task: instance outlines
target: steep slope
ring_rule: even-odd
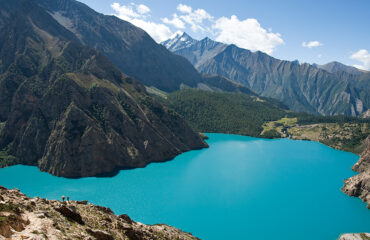
[[[327,71],[331,73],[342,72],[346,72],[350,74],[358,75],[366,73],[366,71],[361,70],[354,67],[345,65],[339,62],[334,61],[323,65],[313,64],[313,66]]]
[[[365,150],[361,153],[360,160],[353,166],[353,170],[359,173],[359,174],[352,177],[346,180],[342,189],[343,192],[350,196],[358,197],[368,204],[368,208],[370,209],[370,135],[364,142],[366,146]]]
[[[0,239],[85,239],[108,240],[120,239],[129,240],[137,239],[144,240],[170,240],[174,239],[183,240],[194,240],[198,239],[190,234],[170,226],[163,224],[147,225],[133,221],[125,214],[117,216],[109,208],[88,204],[87,201],[61,201],[41,199],[37,197],[33,198],[28,197],[17,190],[9,190],[0,186]]]
[[[263,96],[274,98],[282,102],[292,110],[297,111],[303,111],[316,114],[329,115],[345,114],[355,116],[359,115],[370,108],[370,74],[365,74],[355,75],[344,72],[331,73],[308,64],[300,64],[296,61],[293,62],[276,59],[262,52],[252,52],[248,50],[239,48],[234,45],[226,45],[212,41],[207,38],[180,49],[176,49],[174,53],[181,55],[185,57],[194,64],[199,71],[206,74],[216,74],[225,77],[248,87],[257,93]]]
[[[35,0],[38,4],[51,14],[56,21],[75,34],[76,37],[85,45],[92,47],[106,55],[113,63],[125,73],[135,78],[148,86],[154,86],[164,91],[174,91],[179,89],[182,83],[193,88],[200,81],[201,76],[187,60],[170,52],[162,46],[157,44],[145,31],[133,25],[114,16],[104,15],[96,12],[83,4],[73,0]]]
[[[71,177],[82,177],[108,173],[123,168],[144,167],[147,163],[167,160],[185,151],[202,148],[206,146],[198,134],[193,132],[179,115],[158,103],[147,94],[144,86],[132,78],[124,75],[102,54],[88,47],[84,47],[75,36],[56,21],[46,12],[32,1],[18,0],[10,2],[2,0],[0,7],[7,9],[7,14],[1,17],[3,23],[0,32],[0,120],[2,127],[0,134],[0,145],[2,165],[19,164],[37,165],[42,170],[58,176]]]
[[[247,87],[241,84],[239,84],[228,79],[227,78],[216,75],[204,75],[202,76],[202,80],[201,82],[197,84],[197,88],[203,90],[207,90],[213,92],[224,92],[243,93],[252,96],[256,96],[258,95]]]
[[[188,87],[197,88],[200,83],[202,87],[213,87],[213,83],[206,79],[184,58],[172,53],[162,46],[158,44],[145,32],[141,29],[125,21],[121,20],[114,16],[109,16],[97,13],[85,5],[74,0],[34,0],[52,16],[58,22],[73,33],[83,44],[98,50],[108,57],[111,61],[125,73],[139,80],[147,86],[157,88],[163,91],[170,92],[178,90],[183,87]],[[185,34],[175,42],[167,42],[174,48],[178,45],[179,48],[196,41]],[[229,79],[223,78],[214,83],[219,87],[220,80],[226,85],[234,84]]]
[[[204,38],[203,40],[198,41],[190,37],[186,32],[181,35],[177,35],[173,37],[173,38],[161,43],[163,45],[168,49],[173,52],[186,58],[197,68],[203,64],[210,59],[214,57],[219,53],[223,51],[228,45],[222,43],[216,42],[208,38]]]

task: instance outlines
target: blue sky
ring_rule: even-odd
[[[195,38],[200,39],[207,36],[214,39],[228,43],[234,43],[239,46],[253,50],[260,50],[280,59],[293,60],[297,59],[301,62],[316,63],[322,64],[332,61],[338,61],[350,65],[356,65],[361,68],[370,69],[370,1],[366,0],[351,1],[347,0],[328,1],[270,0],[249,1],[245,0],[212,1],[208,0],[197,1],[193,0],[158,0],[154,1],[144,0],[110,0],[106,1],[92,0],[81,0],[97,11],[106,14],[114,14],[143,28],[157,41],[163,40],[176,31],[184,31]]]

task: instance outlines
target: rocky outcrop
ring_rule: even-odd
[[[190,240],[194,240],[198,239],[190,234],[164,224],[152,225],[147,225],[131,220],[128,216],[122,217],[116,215],[111,211],[103,211],[104,207],[100,207],[90,204],[81,204],[75,201],[64,202],[37,198],[29,198],[17,190],[10,190],[0,187],[0,196],[4,199],[0,201],[0,239],[8,238],[13,239],[84,239],[107,240],[120,239],[131,240],[135,239],[146,240],[163,240],[167,239]],[[80,216],[81,221],[71,221],[70,216],[71,212],[76,213]]]
[[[345,234],[341,235],[339,239],[337,240],[369,240],[370,238],[370,234],[368,233],[356,233],[354,234]]]
[[[63,205],[56,207],[55,210],[68,219],[68,220],[73,221],[79,224],[83,225],[85,224],[83,220],[82,219],[81,215],[76,211],[76,208],[67,207]]]
[[[370,209],[370,136],[364,141],[365,149],[361,155],[359,161],[353,166],[353,170],[360,173],[359,174],[345,180],[344,186],[342,189],[343,192],[350,196],[358,197],[368,204],[368,208]]]
[[[200,136],[189,127],[180,115],[164,106],[149,95],[142,84],[124,74],[109,61],[103,54],[81,44],[72,33],[61,25],[47,12],[32,1],[14,0],[16,1],[3,1],[0,8],[7,8],[9,15],[0,16],[4,24],[0,31],[0,122],[4,123],[0,133],[0,163],[34,165],[54,175],[74,178],[116,173],[120,169],[143,167],[152,162],[159,162],[171,159],[181,153],[194,149],[199,149],[207,146]]]

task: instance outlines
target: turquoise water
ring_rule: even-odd
[[[55,177],[39,171],[36,167],[18,166],[0,169],[0,185],[10,188],[17,188],[31,196],[39,196],[51,199],[59,199],[63,195],[69,196],[74,200],[88,200],[93,203],[109,207],[118,214],[126,213],[137,221],[150,224],[165,223],[175,226],[206,240],[221,239],[235,239],[270,240],[274,239],[293,240],[323,240],[336,239],[342,232],[359,232],[370,231],[370,212],[359,199],[346,196],[340,190],[344,179],[355,174],[349,169],[358,159],[357,155],[332,149],[319,143],[304,141],[295,141],[287,139],[275,140],[258,139],[249,137],[221,134],[207,134],[210,138],[208,142],[211,148],[186,153],[179,156],[171,162],[151,164],[147,168],[121,171],[117,176],[110,178],[97,178],[67,179]]]

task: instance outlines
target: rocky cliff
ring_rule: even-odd
[[[0,120],[1,124],[0,139],[0,165],[23,164],[39,166],[41,170],[63,177],[83,177],[109,173],[124,168],[143,167],[149,163],[168,160],[185,151],[207,147],[206,143],[185,122],[180,115],[162,105],[147,94],[144,86],[134,79],[124,74],[117,68],[101,53],[87,46],[82,45],[75,35],[61,25],[47,12],[32,1],[15,0],[17,1],[1,1],[0,8],[7,11],[0,11],[0,85]]]
[[[365,141],[366,148],[361,155],[359,161],[353,166],[353,170],[360,173],[346,180],[342,189],[343,192],[350,196],[358,197],[368,204],[368,208],[370,209],[370,135]]]
[[[190,240],[194,240],[198,239],[190,234],[165,224],[147,225],[132,220],[125,214],[117,216],[108,208],[87,204],[87,201],[57,201],[38,198],[30,198],[23,194],[17,190],[8,190],[0,186],[0,239],[32,239],[36,240],[47,239],[82,239],[111,240],[116,239],[135,240],[163,240],[167,239]]]

